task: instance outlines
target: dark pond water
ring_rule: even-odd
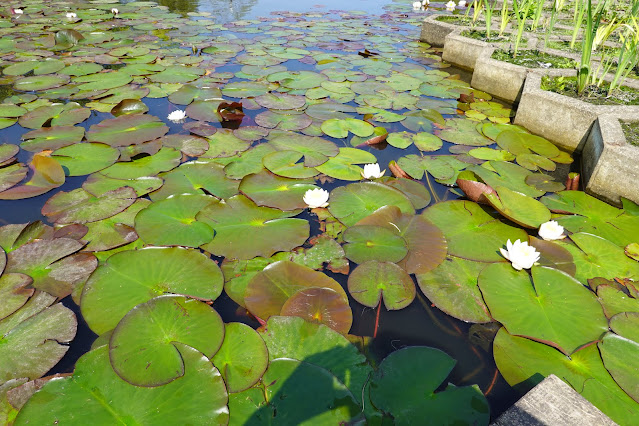
[[[449,317],[435,307],[418,290],[418,298],[404,310],[388,312],[383,309],[379,313],[350,299],[354,322],[350,333],[363,336],[372,336],[377,321],[379,329],[371,347],[374,354],[380,359],[393,351],[406,346],[423,345],[441,349],[459,362],[448,379],[457,385],[478,384],[489,400],[493,419],[519,398],[520,394],[508,386],[497,372],[490,348],[490,331]],[[322,11],[337,9],[361,10],[369,14],[380,14],[400,8],[410,12],[410,2],[390,2],[375,0],[338,0],[311,2],[296,2],[281,0],[173,0],[158,0],[159,4],[179,13],[188,14],[198,20],[198,14],[210,15],[216,23],[259,18],[281,10],[289,12]],[[19,201],[0,201],[0,223],[5,224],[42,220],[46,222],[40,211],[45,202],[57,191],[67,191],[80,187],[86,177],[68,178],[61,188],[38,197]],[[96,335],[92,333],[81,318],[77,306],[68,298],[63,302],[79,316],[79,330],[69,352],[50,373],[71,372],[78,358],[88,351]],[[213,305],[226,321],[241,321],[253,326],[260,325],[242,312],[231,299],[223,294]],[[405,151],[390,146],[365,148],[376,154],[380,165],[408,154],[420,154],[414,146]],[[165,99],[147,99],[145,102],[150,109],[149,114],[163,118],[175,107]],[[28,130],[16,125],[0,133],[2,143],[19,143],[21,135]],[[428,182],[439,200],[458,198],[458,194],[450,188],[433,182]],[[80,125],[87,129],[111,115],[93,111],[91,117]],[[287,61],[287,69],[314,69],[314,65],[306,65],[297,61]],[[255,125],[254,119],[258,111],[244,110],[247,114],[241,125]],[[242,66],[231,64],[216,68],[216,72],[238,72]],[[398,21],[397,26],[408,32],[417,41],[420,28],[402,26]],[[398,123],[386,123],[389,132],[406,130]],[[462,79],[469,80],[468,74],[448,67],[447,72],[459,74]],[[326,273],[345,286],[345,275]],[[441,150],[431,154],[449,154],[446,142]],[[169,133],[187,133],[180,125]],[[22,151],[20,161],[28,161],[30,154]],[[318,224],[311,215],[304,213],[313,226]],[[323,185],[329,191],[340,184],[334,183]],[[407,63],[420,63],[420,58],[407,59]],[[348,143],[342,140],[332,139],[341,147]],[[247,34],[236,33],[239,38]]]

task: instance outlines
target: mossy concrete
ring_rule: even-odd
[[[571,387],[554,375],[550,375],[532,389],[495,421],[491,426],[538,426],[542,425],[555,426],[612,426],[617,424],[613,421]]]

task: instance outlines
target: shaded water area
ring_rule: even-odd
[[[191,79],[168,73],[166,79],[155,79],[143,69],[135,74],[129,90],[150,87],[150,94],[142,98],[150,115],[160,118],[169,128],[168,134],[211,136],[210,156],[183,151],[182,161],[200,157],[217,158],[222,164],[229,155],[218,155],[228,144],[234,147],[243,144],[230,130],[246,128],[271,131],[271,140],[279,130],[323,138],[340,148],[355,148],[373,155],[383,170],[395,160],[427,190],[429,202],[415,208],[416,213],[424,212],[424,205],[461,198],[462,192],[452,185],[461,169],[482,164],[486,160],[499,160],[470,150],[479,146],[499,148],[476,129],[479,125],[488,136],[493,127],[510,121],[510,106],[494,101],[478,102],[487,95],[469,90],[469,75],[442,62],[439,51],[418,43],[420,20],[432,11],[412,13],[410,2],[358,1],[332,1],[309,5],[302,2],[276,1],[158,0],[158,4],[176,13],[152,29],[142,16],[131,17],[136,28],[135,43],[121,43],[127,47],[157,39],[167,44],[166,59],[157,63],[170,68],[172,63],[192,64],[206,70]],[[368,350],[377,363],[396,350],[411,346],[428,346],[442,350],[458,362],[446,380],[458,386],[477,384],[488,400],[493,420],[522,395],[503,380],[494,363],[490,344],[497,327],[464,322],[446,314],[417,289],[415,299],[401,310],[365,307],[348,294],[353,320],[350,335],[373,337]],[[40,213],[53,194],[82,188],[87,176],[68,176],[62,186],[30,199],[0,201],[0,221],[6,225],[40,220],[54,226],[52,219]],[[240,121],[203,119],[220,105],[206,106],[206,94],[194,89],[196,103],[171,101],[166,96],[194,81],[208,88],[216,87],[226,100],[242,101],[244,115]],[[62,303],[78,315],[78,333],[66,354],[49,374],[72,372],[79,357],[87,352],[97,337],[86,324],[75,302],[67,295]],[[92,109],[87,119],[77,124],[87,131],[113,116],[108,112],[113,105],[88,90],[86,100],[71,88],[69,93],[47,95],[48,99],[68,102],[71,98]],[[370,161],[348,161],[323,170],[317,185],[330,192],[360,178],[352,178],[353,165]],[[224,292],[212,304],[225,322],[238,321],[257,329],[261,324]],[[254,98],[277,92],[293,96],[282,100],[283,104],[306,95],[308,105],[328,103],[331,109],[293,113],[273,100],[258,103]],[[309,221],[311,238],[324,232],[326,224],[316,213],[298,208],[296,218]],[[0,131],[2,144],[18,144],[29,129],[16,124]],[[397,137],[379,144],[368,145],[367,121]],[[323,126],[328,119],[356,119],[347,137],[338,137],[342,130]],[[105,69],[118,70],[132,66],[143,53],[133,52],[124,64],[100,60]],[[138,160],[155,155],[160,149],[149,144],[131,151],[131,159]],[[137,7],[141,2],[97,3],[104,9],[120,6],[122,19],[126,19],[126,7]],[[323,272],[346,289],[348,276],[323,268]],[[170,113],[186,109],[187,118],[178,124],[166,119]],[[16,160],[29,164],[35,153],[21,149]],[[562,179],[572,165],[560,164],[555,172]],[[115,87],[108,93],[120,99],[128,98]],[[258,136],[247,139],[257,147],[263,138]],[[411,134],[422,134],[425,140],[413,142]],[[170,24],[172,19],[186,19],[173,29]],[[8,86],[6,97],[20,95]],[[214,259],[221,264],[225,258],[214,252]],[[227,136],[215,141],[213,131]],[[125,143],[107,142],[124,150]],[[359,266],[351,260],[350,272]],[[307,73],[309,83],[298,77]],[[420,163],[424,156],[433,163]],[[449,129],[449,138],[439,132]],[[425,135],[441,135],[436,140]],[[455,157],[450,164],[444,157]],[[463,95],[478,98],[459,99]],[[350,176],[347,182],[339,177]]]

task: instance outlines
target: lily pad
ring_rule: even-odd
[[[337,138],[346,138],[350,132],[356,135],[356,136],[365,137],[372,135],[374,130],[374,126],[361,120],[349,118],[343,119],[335,119],[331,118],[323,122],[321,126],[322,131],[329,136]]]
[[[355,164],[368,164],[377,162],[376,157],[371,153],[363,150],[347,147],[341,147],[337,155],[328,159],[326,162],[316,167],[316,170],[331,177],[343,180],[352,181],[360,180],[363,169]]]
[[[457,201],[449,201],[436,204],[426,209],[423,215],[441,229],[448,243],[448,253],[465,259],[486,262],[498,262],[504,260],[499,251],[508,239],[515,242],[518,238],[524,242],[527,238],[527,233],[521,229],[506,224],[489,214],[479,205],[473,202],[461,200]]]
[[[81,188],[68,192],[61,191],[56,194],[47,201],[41,210],[42,214],[57,224],[74,223],[85,223],[92,222],[107,218],[119,213],[132,204],[136,200],[137,196],[134,190],[129,187],[123,187],[118,189],[108,192],[96,197]]]
[[[449,424],[453,422],[468,424],[487,424],[490,416],[488,403],[477,386],[456,387],[449,383],[443,391],[435,392],[453,369],[456,361],[438,349],[420,346],[412,346],[393,352],[383,360],[372,379],[370,387],[371,400],[376,407],[393,416],[395,424],[406,425],[422,422],[426,418],[437,424]]]
[[[114,147],[131,145],[140,143],[158,138],[164,135],[168,132],[169,128],[156,117],[144,114],[128,114],[116,118],[104,120],[98,124],[92,125],[86,135],[87,141],[92,142],[100,142]],[[126,133],[126,137],[121,136]]]
[[[545,205],[535,199],[520,193],[511,190],[505,187],[496,186],[497,195],[493,194],[485,194],[486,198],[495,209],[504,216],[514,222],[524,227],[534,229],[538,228],[544,223],[549,221],[551,217],[551,213]]]
[[[90,174],[101,170],[108,167],[116,162],[120,154],[118,150],[107,145],[99,143],[80,143],[58,149],[52,153],[52,158],[58,161],[64,170],[67,176],[81,176]]]
[[[150,194],[151,199],[154,201],[165,199],[171,195],[186,194],[210,194],[219,198],[225,199],[237,194],[238,190],[239,182],[225,177],[224,166],[214,162],[208,161],[193,161],[182,164],[175,169],[169,172],[160,174],[160,177],[164,179],[164,185],[158,190]]]
[[[226,407],[228,398],[223,379],[218,371],[202,353],[186,345],[176,344],[184,365],[185,372],[183,376],[164,386],[158,387],[142,387],[131,385],[120,378],[113,370],[109,361],[108,348],[104,345],[84,355],[78,362],[73,376],[57,380],[50,381],[32,397],[19,413],[16,424],[41,424],[74,422],[77,411],[68,409],[76,405],[87,416],[99,423],[111,423],[120,421],[125,416],[132,421],[140,423],[152,423],[175,422],[223,424],[228,422],[229,413]],[[188,399],[182,396],[189,395]]]
[[[221,293],[223,285],[223,276],[218,266],[210,258],[196,250],[180,248],[146,248],[139,250],[121,252],[113,255],[103,264],[99,266],[86,283],[82,294],[81,309],[84,318],[93,331],[99,334],[112,330],[125,315],[135,306],[165,293],[181,294],[202,300],[215,300]],[[147,266],[140,269],[140,265]]]
[[[202,245],[203,249],[213,254],[229,258],[248,259],[258,256],[268,257],[279,251],[287,251],[304,243],[309,235],[309,223],[304,219],[291,218],[296,212],[283,212],[277,209],[265,207],[259,207],[244,195],[237,195],[228,199],[223,203],[210,204],[196,216],[196,220],[209,225],[216,232],[212,242]]]
[[[183,344],[199,351],[208,358],[212,357],[220,347],[224,338],[224,325],[219,315],[213,308],[202,302],[175,295],[166,295],[156,297],[145,303],[136,306],[123,317],[114,330],[109,341],[109,356],[114,370],[124,381],[137,386],[152,387],[164,385],[184,376],[185,372],[185,364],[181,354],[179,344]]]
[[[300,289],[290,297],[281,308],[280,315],[285,316],[295,316],[300,317],[310,322],[315,322],[324,324],[342,334],[347,334],[352,326],[353,318],[351,309],[347,300],[339,293],[332,289],[324,287],[314,287],[306,289]]]
[[[637,402],[639,403],[639,356],[639,343],[630,339],[611,333],[607,333],[604,337],[598,344],[604,364],[620,387]]]
[[[259,206],[263,206],[281,209],[282,210],[293,210],[307,207],[302,198],[307,191],[317,188],[313,179],[291,179],[277,176],[267,171],[263,171],[259,173],[246,176],[242,181],[239,190],[252,200]]]
[[[135,229],[138,234],[146,243],[161,246],[175,246],[198,247],[213,240],[214,232],[209,225],[195,220],[196,215],[208,205],[219,202],[216,198],[203,194],[178,194],[150,204],[147,208],[139,212],[135,218]]]
[[[479,287],[494,319],[502,323],[511,334],[526,337],[555,347],[567,355],[571,354],[582,346],[599,339],[608,328],[607,320],[603,314],[601,307],[594,294],[573,278],[561,271],[545,267],[532,267],[532,286],[528,272],[516,270],[507,264],[492,264],[483,269],[479,276]],[[577,323],[579,327],[570,326]]]
[[[100,172],[101,174],[111,178],[122,179],[134,179],[142,177],[153,176],[165,171],[171,170],[177,166],[180,162],[182,157],[181,152],[171,148],[163,148],[155,154],[135,159],[129,162],[118,162]]]
[[[84,135],[84,128],[75,126],[57,126],[53,127],[46,127],[25,133],[22,137],[25,142],[21,143],[21,148],[27,151],[36,152],[46,150],[53,150],[76,143],[81,141]]]
[[[343,238],[346,243],[344,249],[347,258],[352,261],[358,264],[373,260],[392,262],[398,262],[402,260],[408,252],[408,248],[404,239],[391,229],[382,226],[366,225],[357,225],[348,228],[343,234]]]
[[[242,323],[233,322],[225,324],[224,342],[211,360],[220,371],[224,379],[228,391],[233,393],[243,391],[254,385],[261,377],[268,365],[268,351],[264,342],[258,333],[250,327]]]
[[[406,271],[392,262],[372,261],[368,261],[359,265],[350,275],[348,279],[348,286],[349,292],[353,298],[363,305],[370,307],[375,307],[383,300],[386,309],[391,310],[397,310],[402,309],[409,305],[414,300],[416,293],[415,285],[413,281]]]

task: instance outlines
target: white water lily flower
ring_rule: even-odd
[[[14,14],[19,14],[19,15],[24,13],[22,9],[16,8],[17,9],[12,9]]]
[[[529,246],[527,242],[522,242],[518,239],[513,243],[509,240],[506,242],[507,250],[500,248],[501,253],[507,260],[511,261],[513,267],[517,270],[527,269],[531,268],[536,261],[540,259],[540,254],[533,246]]]
[[[419,1],[415,2],[413,2],[412,6],[414,11],[420,10],[422,6],[422,3]]]
[[[564,231],[564,226],[559,225],[557,221],[549,221],[542,224],[539,229],[538,233],[541,238],[547,241],[561,239],[565,238]]]
[[[167,119],[175,123],[177,123],[182,122],[186,117],[186,113],[182,110],[175,110],[168,114]]]
[[[430,2],[429,0],[423,0],[422,2],[422,6],[426,7],[427,6],[431,3]]]
[[[327,190],[316,188],[311,190],[307,190],[303,197],[304,202],[311,208],[327,207],[329,203],[328,202],[329,194]]]
[[[111,11],[111,12],[113,15],[117,15],[119,12],[120,11],[116,8],[112,8]]]
[[[380,171],[380,167],[378,163],[371,163],[373,164],[368,164],[364,165],[364,169],[361,173],[362,177],[366,179],[372,179],[381,178],[384,174],[386,170],[382,171]]]
[[[465,0],[460,0],[457,5],[460,7],[466,7],[467,3]]]
[[[66,16],[69,19],[73,19],[77,18],[77,14],[73,12],[68,12],[67,11]]]
[[[457,5],[455,1],[452,0],[445,4],[447,10],[451,11],[455,9],[456,5]]]

